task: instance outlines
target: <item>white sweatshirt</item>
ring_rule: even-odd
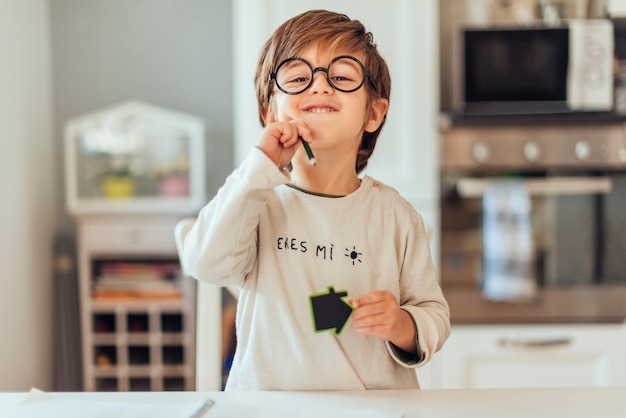
[[[182,261],[192,277],[220,286],[233,285],[240,288],[236,320],[237,348],[225,390],[339,390],[420,388],[414,368],[426,364],[440,348],[450,333],[449,308],[439,287],[422,218],[395,190],[365,175],[356,191],[344,197],[332,197],[308,193],[286,185],[288,179],[261,150],[253,148],[246,160],[229,177],[216,196],[200,212],[196,223],[185,239]],[[348,322],[339,333],[314,330],[310,296],[328,291],[330,285],[338,292],[345,291],[349,298],[357,298],[376,290],[387,290],[393,294],[415,322],[419,355],[411,356],[377,337],[357,334]]]

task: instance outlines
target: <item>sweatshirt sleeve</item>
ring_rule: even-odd
[[[402,265],[402,271],[400,279],[400,307],[409,313],[414,323],[416,335],[417,355],[410,356],[388,342],[386,343],[389,352],[394,359],[401,364],[408,367],[419,367],[430,361],[432,357],[443,345],[450,333],[450,317],[449,308],[437,279],[437,275],[430,251],[428,236],[421,216],[415,212],[408,234]]]
[[[246,275],[254,265],[257,253],[257,231],[261,212],[265,207],[267,197],[272,189],[288,181],[288,174],[280,169],[259,149],[253,147],[245,160],[227,179],[214,198],[199,212],[196,222],[185,238],[181,257],[191,277],[220,286],[233,285],[240,288]]]

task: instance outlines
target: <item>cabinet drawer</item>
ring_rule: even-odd
[[[143,248],[158,249],[168,251],[175,251],[174,229],[177,219],[161,218],[157,220],[130,219],[96,220],[85,222],[81,227],[81,238],[83,243],[86,247],[98,249]]]
[[[438,371],[436,388],[483,388],[619,386],[626,384],[626,363],[623,354],[626,349],[626,326],[619,324],[598,324],[562,326],[556,325],[534,326],[454,326],[449,339],[433,359]]]

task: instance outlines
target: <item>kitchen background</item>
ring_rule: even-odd
[[[230,0],[186,0],[181,2],[166,0],[109,1],[55,0],[18,1],[4,0],[0,2],[0,57],[0,118],[2,190],[5,197],[1,217],[0,262],[0,390],[27,390],[34,386],[49,391],[53,386],[53,334],[58,328],[53,319],[53,249],[55,240],[60,234],[74,235],[76,224],[66,210],[64,172],[64,125],[70,118],[130,99],[142,100],[201,117],[207,121],[206,162],[207,193],[214,193],[232,168],[233,152],[232,44],[231,5]]]
[[[70,118],[129,99],[137,99],[198,116],[207,122],[206,159],[206,191],[208,196],[214,194],[246,147],[235,142],[236,132],[254,132],[257,120],[241,122],[240,106],[250,109],[241,97],[246,86],[233,86],[233,78],[241,75],[232,63],[255,59],[262,38],[250,40],[243,57],[235,54],[233,45],[245,44],[240,28],[234,31],[233,24],[245,2],[220,0],[143,0],[127,1],[41,0],[25,2],[2,0],[0,4],[0,117],[2,189],[5,195],[1,220],[0,252],[3,261],[0,266],[0,390],[54,389],[54,334],[59,329],[53,315],[55,243],[61,236],[74,237],[77,225],[66,209],[64,173],[64,125]],[[538,2],[493,0],[442,0],[438,2],[439,26],[437,33],[443,46],[450,45],[454,23],[462,20],[484,21],[496,16],[507,17],[514,7]],[[397,112],[403,116],[423,115],[420,106],[426,101],[426,108],[447,108],[451,102],[451,49],[442,47],[439,62],[428,63],[441,70],[419,84],[440,84],[441,94],[405,99]],[[412,202],[420,209],[433,227],[438,229],[439,215],[428,200],[407,186],[414,178],[399,169],[398,173],[381,173],[391,184],[396,176]],[[619,7],[619,1],[558,1],[567,17],[601,16],[609,5]],[[270,27],[283,20],[282,16],[263,13],[264,2],[249,2],[245,14]],[[409,144],[409,151],[425,149],[427,157],[438,150],[437,135],[428,136],[429,143]],[[402,0],[395,0],[393,10],[420,12],[419,7]],[[425,184],[438,184],[437,161],[424,161],[427,168],[434,167]],[[382,35],[381,43],[390,46],[386,50],[400,62],[401,51],[392,50],[394,37]],[[436,35],[410,44],[417,50],[426,43],[437,48]],[[394,150],[382,147],[378,151],[385,158]],[[407,53],[410,68],[420,60]],[[435,230],[434,253],[438,257],[438,235]],[[416,29],[398,24],[412,35]],[[410,74],[401,73],[402,80],[410,80]]]

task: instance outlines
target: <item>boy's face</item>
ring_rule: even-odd
[[[266,123],[295,120],[303,122],[308,126],[314,139],[314,151],[319,152],[327,149],[340,152],[351,152],[356,156],[364,130],[370,132],[375,131],[382,122],[388,106],[387,99],[378,99],[368,108],[368,104],[367,85],[368,79],[358,90],[347,93],[335,89],[329,84],[324,71],[316,71],[313,77],[313,81],[309,88],[299,94],[289,95],[279,90],[274,83],[269,107],[265,119]],[[340,50],[330,53],[325,50],[311,48],[304,51],[299,57],[307,61],[314,69],[320,67],[327,68],[332,59],[340,55],[348,55],[353,56],[362,62],[363,56]]]

